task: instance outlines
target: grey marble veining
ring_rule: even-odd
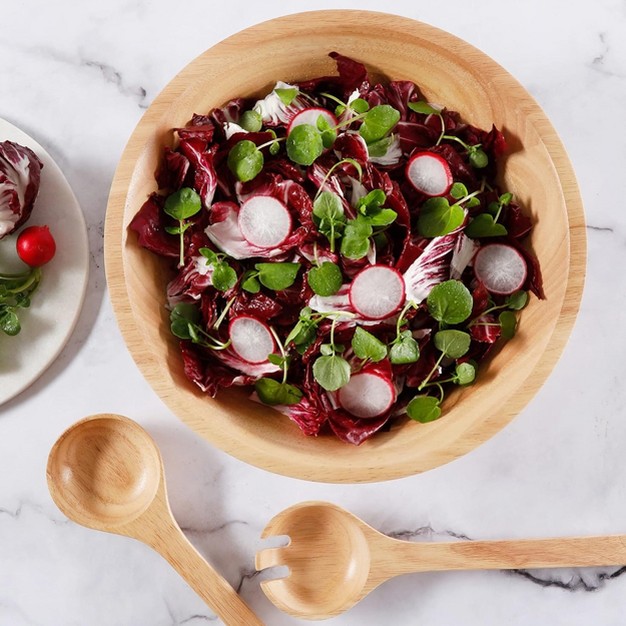
[[[626,332],[621,321],[626,302],[626,216],[619,192],[626,168],[626,137],[621,124],[626,106],[626,3],[622,0],[599,0],[595,3],[556,1],[416,3],[400,0],[392,6],[373,0],[346,0],[341,7],[392,11],[439,26],[478,46],[512,73],[536,98],[557,129],[574,165],[585,203],[589,258],[585,292],[573,336],[551,377],[527,408],[503,431],[467,456],[420,476],[374,485],[322,485],[276,476],[236,461],[198,438],[172,415],[141,377],[123,343],[108,300],[104,278],[102,232],[109,186],[122,149],[145,109],[177,71],[210,45],[246,26],[282,14],[285,6],[275,1],[255,4],[237,0],[227,3],[112,0],[101,4],[27,0],[4,4],[0,37],[0,115],[35,137],[62,167],[82,206],[88,226],[92,260],[87,299],[75,333],[51,369],[27,391],[0,408],[0,626],[201,626],[219,621],[157,554],[131,540],[87,530],[67,521],[53,504],[46,489],[45,468],[49,448],[63,429],[85,415],[101,412],[125,413],[147,427],[162,449],[173,511],[190,540],[215,565],[270,626],[310,623],[283,616],[262,594],[252,561],[265,523],[281,509],[304,499],[327,499],[346,507],[385,533],[402,539],[459,541],[626,532],[626,390],[622,378]],[[602,568],[492,572],[460,572],[411,575],[386,583],[350,612],[326,622],[331,625],[464,626],[623,626],[626,620],[626,569]],[[288,11],[336,7],[335,2],[294,0]]]

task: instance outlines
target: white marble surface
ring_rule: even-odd
[[[626,5],[624,0],[577,2],[537,0],[471,3],[461,0],[386,3],[369,0],[342,2],[341,7],[388,10],[437,25],[481,48],[514,74],[536,97],[554,123],[573,161],[586,205],[589,252],[588,277],[579,319],[559,365],[538,395],[510,426],[470,455],[426,474],[389,483],[363,486],[318,485],[275,476],[236,461],[202,441],[165,408],[139,374],[125,348],[108,302],[103,269],[102,231],[107,194],[117,160],[132,129],[156,94],[188,61],[220,39],[244,27],[285,12],[281,3],[126,0],[103,2],[3,0],[0,34],[0,116],[23,128],[45,146],[64,171],[82,205],[89,228],[92,260],[87,300],[73,338],[53,367],[29,390],[0,408],[0,626],[161,626],[213,624],[217,619],[160,558],[134,541],[89,531],[67,521],[52,504],[44,481],[48,449],[64,428],[84,415],[100,412],[126,413],[147,427],[162,447],[174,512],[191,540],[219,567],[269,625],[303,624],[280,613],[265,598],[254,575],[253,555],[262,526],[280,509],[303,499],[326,499],[343,504],[383,531],[414,537],[498,538],[626,531],[626,388],[622,380],[625,338],[621,312],[626,306],[626,220],[622,196],[626,157],[624,121],[626,106]],[[617,567],[592,570],[520,573],[462,573],[407,576],[384,585],[352,611],[327,623],[341,625],[503,626],[510,625],[622,626],[626,609],[626,578]],[[333,1],[293,1],[288,11],[337,7]]]

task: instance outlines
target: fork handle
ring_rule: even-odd
[[[566,567],[609,566],[626,565],[626,535],[495,541],[473,541],[422,543],[409,542],[390,539],[377,556],[377,569],[387,577],[414,572],[456,570],[523,569]]]

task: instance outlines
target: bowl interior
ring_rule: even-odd
[[[272,20],[246,30],[214,46],[187,66],[155,100],[133,133],[118,166],[109,199],[105,239],[108,283],[117,318],[131,353],[150,385],[179,417],[220,448],[245,461],[274,472],[306,479],[333,482],[377,481],[413,474],[442,464],[474,448],[504,426],[529,401],[551,371],[569,335],[581,295],[585,261],[584,216],[572,168],[556,134],[537,104],[507,72],[474,47],[438,29],[405,18],[361,11],[320,11]],[[541,262],[546,298],[543,302],[534,298],[522,313],[519,333],[480,368],[476,384],[448,395],[441,420],[425,425],[400,420],[396,426],[356,448],[330,437],[306,438],[285,416],[248,400],[241,390],[225,391],[211,400],[185,378],[176,342],[169,331],[164,301],[168,277],[161,260],[140,247],[126,226],[155,187],[154,174],[164,146],[174,144],[173,128],[185,125],[193,113],[204,113],[234,97],[264,95],[279,79],[288,81],[335,73],[335,64],[327,55],[332,49],[365,63],[373,79],[388,80],[408,79],[416,82],[428,100],[458,111],[464,120],[488,130],[494,122],[505,134],[510,149],[504,165],[503,182],[517,197],[535,222],[530,245]]]

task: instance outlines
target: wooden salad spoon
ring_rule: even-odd
[[[285,565],[290,569],[287,577],[263,581],[261,585],[265,594],[276,607],[293,616],[306,619],[326,619],[348,610],[383,582],[398,575],[419,572],[451,570],[518,569],[626,565],[626,535],[505,541],[417,542],[396,540],[380,533],[352,514],[336,505],[324,502],[305,502],[291,507],[276,515],[265,527],[262,537],[288,535],[289,543],[284,547],[263,549],[256,554],[256,570]]]
[[[86,527],[134,538],[153,548],[167,560],[227,626],[263,626],[263,624],[228,583],[196,550],[186,538],[174,519],[167,497],[162,459],[156,444],[144,429],[128,418],[112,414],[101,414],[85,418],[72,426],[57,440],[50,453],[47,468],[48,486],[53,499],[61,511],[70,519]]]

